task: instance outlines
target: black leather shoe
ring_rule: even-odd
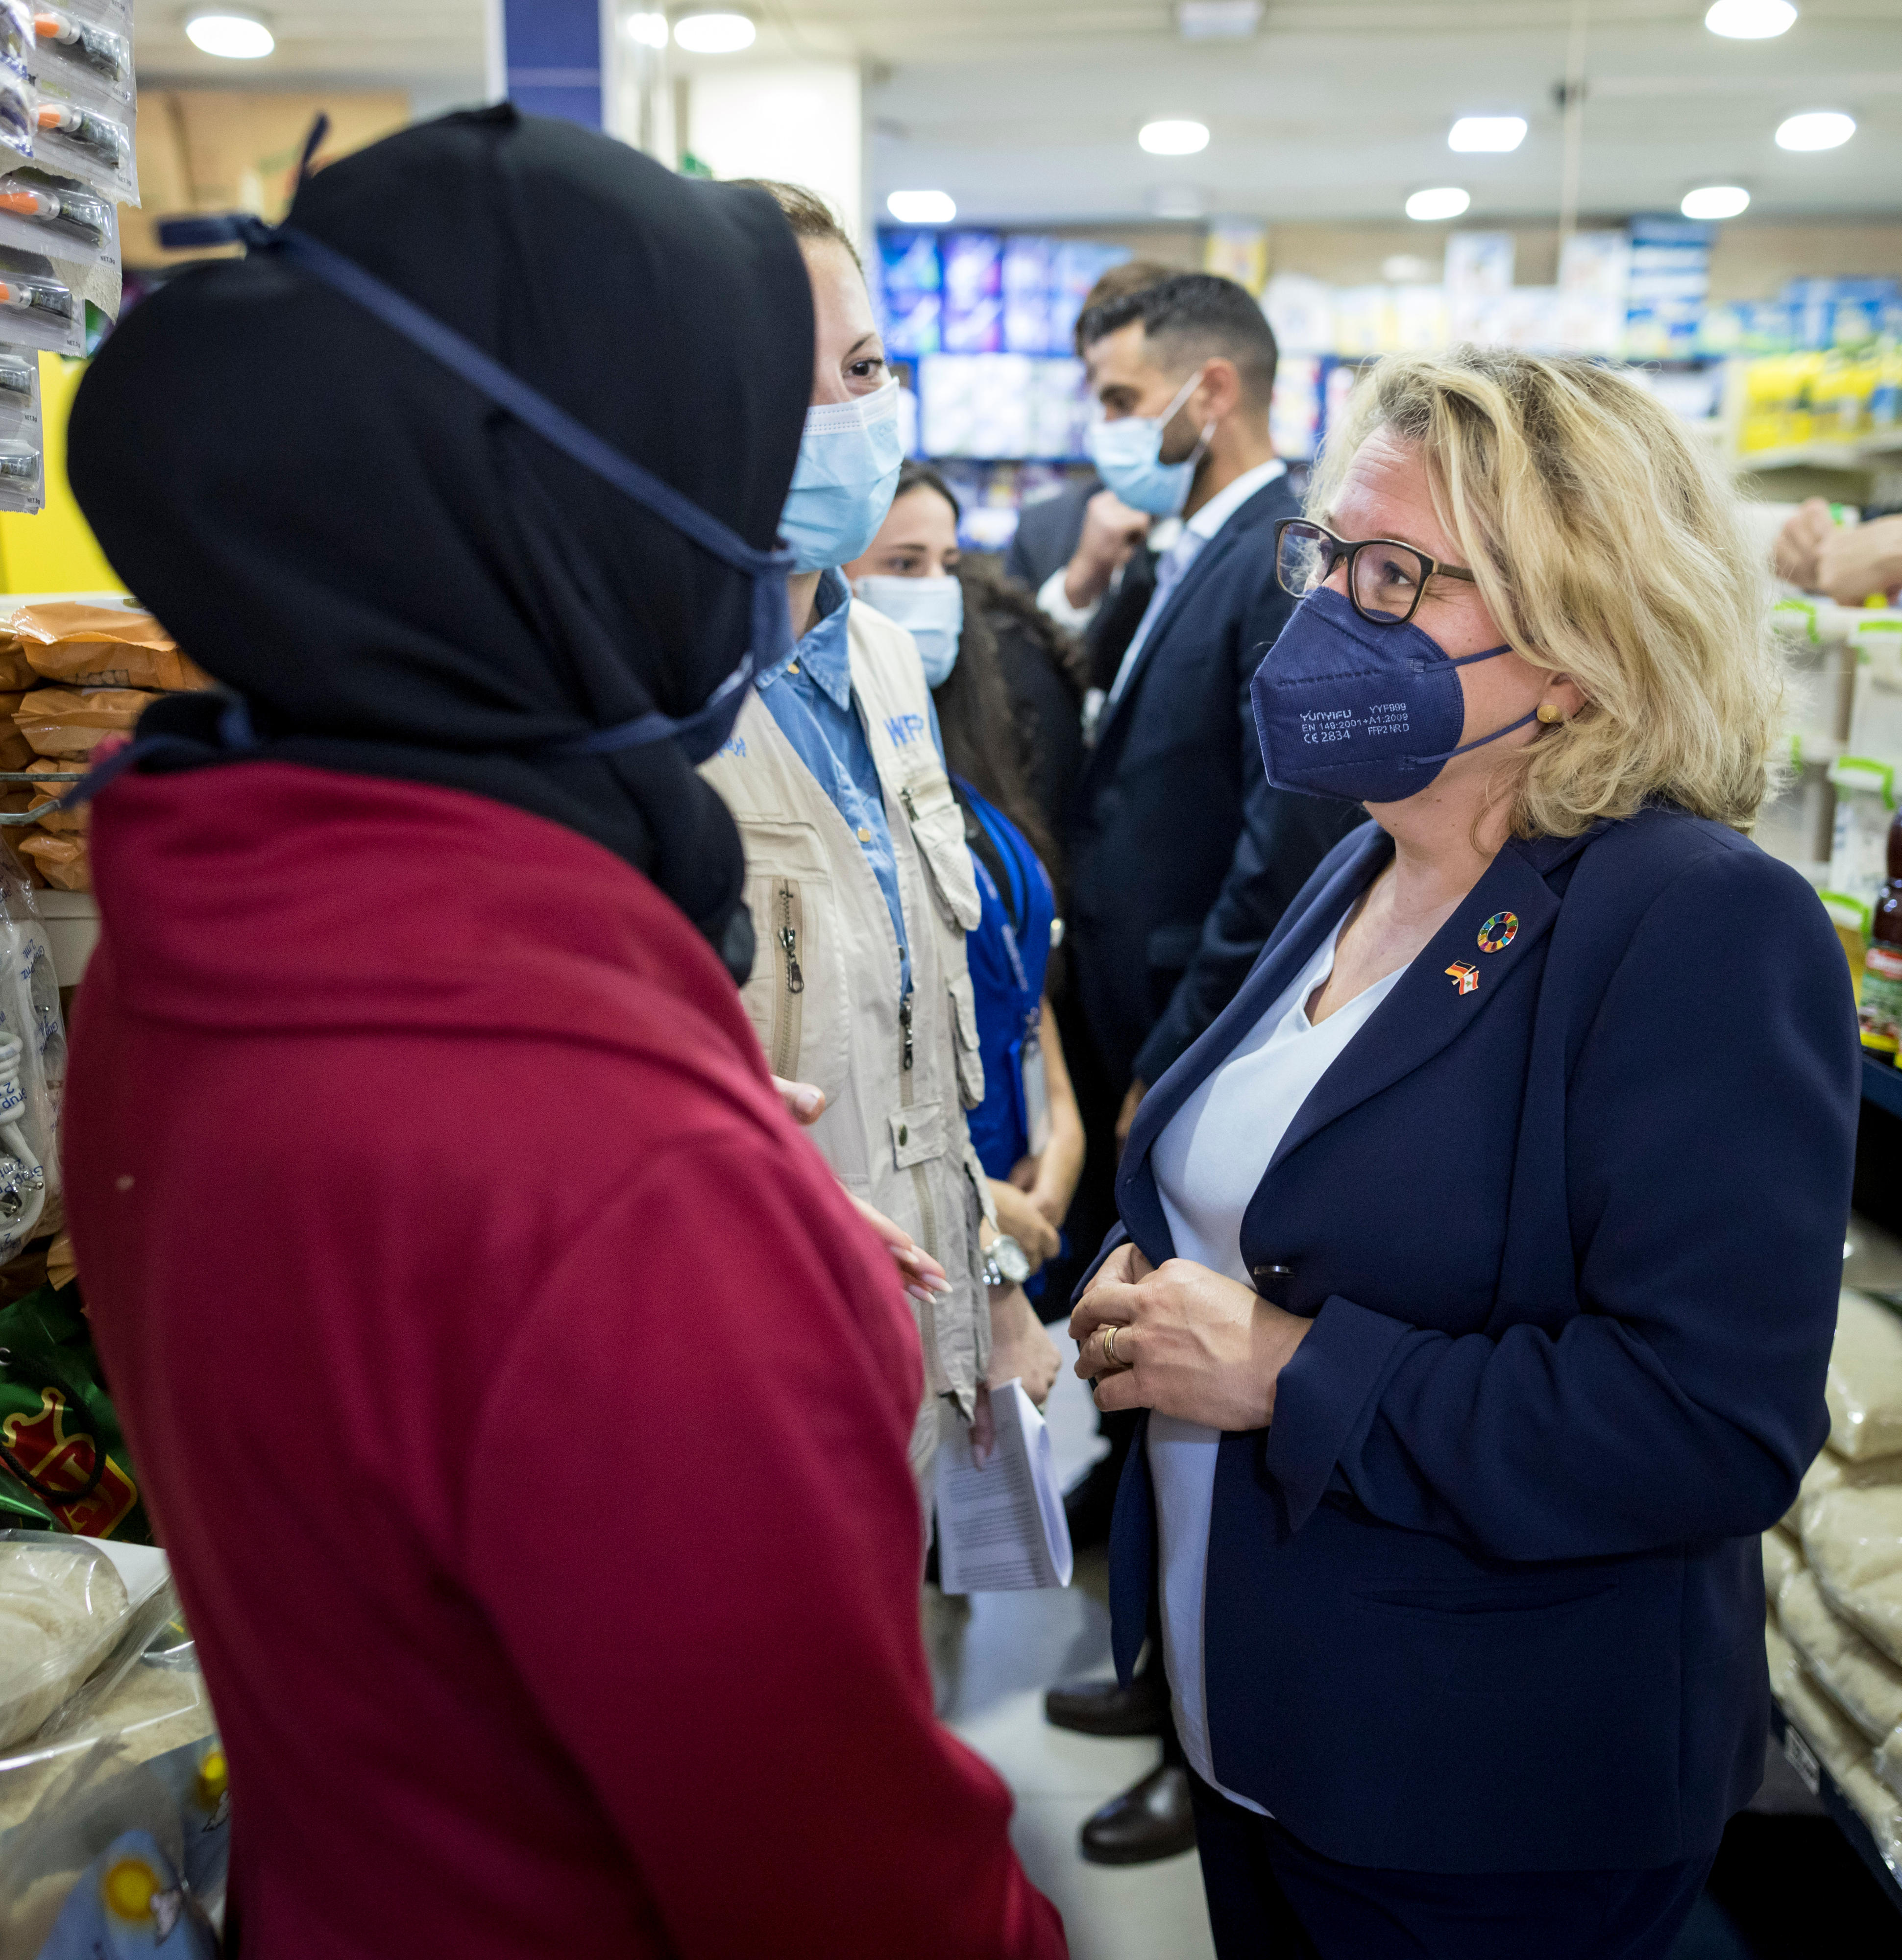
[[[1097,1810],[1080,1828],[1080,1850],[1086,1861],[1102,1865],[1134,1865],[1156,1861],[1194,1850],[1197,1837],[1187,1771],[1178,1764],[1166,1763]]]
[[[1153,1667],[1138,1675],[1127,1689],[1114,1680],[1077,1682],[1054,1688],[1047,1692],[1045,1705],[1045,1719],[1054,1726],[1088,1735],[1119,1737],[1161,1734],[1170,1710],[1169,1690],[1163,1669]]]

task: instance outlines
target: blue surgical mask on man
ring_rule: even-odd
[[[892,504],[903,457],[899,385],[895,379],[875,392],[841,402],[814,406],[808,412],[795,471],[781,519],[781,534],[794,553],[796,573],[828,570],[857,558],[870,547]]]
[[[955,575],[935,576],[868,575],[854,581],[854,594],[911,633],[918,651],[928,686],[935,690],[948,679],[957,660],[963,620],[963,588]]]
[[[1212,420],[1204,427],[1191,456],[1178,463],[1163,463],[1160,453],[1166,429],[1203,378],[1200,368],[1186,382],[1159,416],[1127,416],[1092,422],[1086,430],[1086,448],[1105,485],[1131,508],[1159,518],[1178,515],[1186,502],[1197,467],[1207,449],[1217,424]]]
[[[1453,757],[1492,742],[1535,720],[1537,709],[1474,741],[1461,743],[1466,702],[1458,669],[1509,652],[1505,644],[1455,658],[1417,625],[1372,623],[1359,615],[1347,594],[1324,586],[1303,597],[1252,678],[1251,695],[1267,781],[1276,788],[1379,804],[1401,801],[1426,788]]]

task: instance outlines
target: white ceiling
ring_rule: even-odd
[[[1159,192],[1193,186],[1210,209],[1278,220],[1394,218],[1410,189],[1458,183],[1473,193],[1471,219],[1550,217],[1558,205],[1563,142],[1553,88],[1563,77],[1574,0],[1269,0],[1261,29],[1248,42],[1185,43],[1162,0],[751,0],[762,21],[759,54],[857,57],[865,65],[870,201],[898,188],[943,188],[978,222],[1127,221],[1153,216]],[[1757,43],[1722,41],[1701,27],[1703,0],[1590,0],[1580,205],[1588,216],[1670,208],[1694,184],[1734,181],[1751,190],[1753,217],[1902,213],[1902,0],[1799,0],[1802,17],[1785,37]],[[257,0],[278,34],[279,52],[240,78],[262,85],[362,83],[409,87],[421,113],[481,95],[485,30],[482,0]],[[197,55],[182,35],[184,5],[139,0],[141,72],[154,80],[231,84],[234,66]],[[1818,107],[1848,109],[1859,130],[1843,149],[1805,156],[1779,151],[1772,132],[1785,114]],[[1531,129],[1520,151],[1505,157],[1454,156],[1444,139],[1456,115],[1490,111],[1525,115]],[[1194,158],[1151,158],[1134,142],[1142,123],[1162,116],[1193,116],[1211,128],[1210,146]]]

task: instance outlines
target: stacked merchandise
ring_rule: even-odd
[[[37,512],[45,503],[37,362],[41,351],[75,356],[86,352],[87,304],[110,318],[119,312],[121,276],[117,203],[138,201],[135,153],[135,104],[129,0],[71,0],[30,9],[24,0],[0,0],[0,509]]]
[[[163,1552],[45,1532],[0,1531],[0,1960],[91,1960],[91,1955],[167,1951],[186,1960],[211,1960],[222,1911],[228,1848],[227,1773],[192,1642],[182,1621]]]
[[[1796,1505],[1763,1541],[1770,1612],[1767,1635],[1773,1690],[1784,1712],[1866,1825],[1885,1863],[1902,1873],[1902,1319],[1875,1299],[1845,1290],[1825,1387],[1831,1424],[1828,1445],[1805,1476]]]
[[[24,606],[0,618],[0,823],[11,826],[15,850],[33,880],[64,890],[91,890],[85,810],[61,810],[58,802],[101,743],[130,731],[144,709],[165,692],[200,691],[213,685],[150,615],[127,606],[55,600]],[[27,779],[47,778],[40,787]]]

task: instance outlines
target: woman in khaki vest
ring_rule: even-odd
[[[837,568],[866,548],[889,508],[901,460],[895,397],[855,250],[822,202],[797,187],[767,183],[799,238],[813,285],[816,349],[814,395],[781,533],[797,556],[790,590],[797,642],[790,658],[762,674],[729,741],[703,770],[741,827],[758,953],[743,999],[776,1077],[816,1088],[825,1099],[810,1133],[849,1193],[888,1220],[896,1251],[913,1240],[945,1278],[920,1284],[932,1266],[914,1259],[907,1271],[925,1360],[927,1390],[912,1441],[911,1461],[925,1499],[943,1419],[975,1422],[980,1447],[990,1427],[986,1386],[1018,1377],[1040,1404],[1054,1379],[1058,1355],[1018,1284],[1027,1269],[1019,1247],[997,1232],[985,1178],[968,1141],[964,1112],[982,1099],[984,1080],[964,935],[981,915],[962,824],[941,759],[930,695],[910,635],[852,597]]]

